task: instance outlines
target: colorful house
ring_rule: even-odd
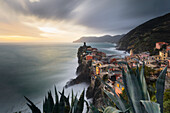
[[[168,52],[168,56],[170,57],[170,45],[166,47],[166,51]]]
[[[99,49],[95,48],[92,48],[92,51],[97,51]]]
[[[167,45],[169,44],[165,42],[157,42],[156,45],[156,49],[161,49],[162,45],[166,44]]]
[[[168,52],[166,51],[159,51],[159,55],[161,58],[161,60],[165,61],[168,56]]]
[[[86,54],[91,55],[92,53],[92,51],[88,51],[87,49]]]
[[[130,56],[131,56],[135,55],[133,54],[133,50],[131,48],[130,52]]]
[[[153,55],[152,57],[156,60],[161,60],[161,57],[158,55]]]
[[[86,60],[92,60],[93,58],[93,56],[91,55],[87,55],[86,58]]]
[[[140,59],[147,59],[150,55],[150,53],[146,52],[141,52],[143,53],[139,54]]]
[[[168,62],[168,67],[170,67],[170,57],[166,57],[168,58],[166,59]]]
[[[170,45],[166,47],[166,51],[170,51]]]
[[[117,95],[121,94],[124,89],[124,87],[121,83],[115,82],[115,92]]]
[[[87,48],[87,51],[92,51],[92,48]]]

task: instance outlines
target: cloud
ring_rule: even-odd
[[[72,12],[82,1],[78,0],[28,0],[17,0],[13,1],[9,0],[6,0],[4,3],[10,7],[12,9],[17,12],[21,13],[25,15],[32,15],[36,16],[40,18],[51,19],[55,19],[57,20],[62,19],[66,20],[65,19],[73,17]]]
[[[5,23],[9,25],[17,25],[17,24],[25,29],[27,29],[27,33],[32,36],[30,32],[33,32],[34,36],[38,36],[40,37],[49,35],[39,28],[49,28],[47,31],[52,28],[53,29],[57,29],[56,34],[60,32],[57,31],[61,31],[67,34],[73,35],[72,37],[81,35],[100,34],[120,34],[125,33],[137,26],[148,20],[153,18],[170,12],[170,0],[99,0],[42,0],[2,0],[0,2],[2,5],[0,8],[0,22]],[[55,34],[51,34],[48,36],[53,36]],[[29,20],[30,18],[35,20]],[[29,25],[33,24],[33,26]],[[77,33],[78,35],[74,35]],[[1,32],[2,34],[2,29]]]
[[[92,1],[88,0],[88,2],[86,2],[77,8],[76,13],[81,15],[77,20],[79,24],[81,24],[85,25],[89,27],[95,28],[101,30],[101,32],[108,32],[112,33],[113,32],[117,33],[126,32],[140,24],[152,18],[159,16],[168,12],[170,12],[170,1],[168,0],[140,0],[142,1],[136,0],[110,0],[100,1],[94,0]]]
[[[33,3],[34,2],[40,2],[40,0],[28,0]]]

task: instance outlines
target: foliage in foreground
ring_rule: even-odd
[[[144,64],[141,70],[140,72],[138,66],[135,73],[127,64],[127,70],[122,69],[123,82],[124,84],[126,94],[128,98],[129,99],[124,99],[120,94],[119,96],[115,93],[114,89],[107,84],[98,77],[99,80],[110,89],[111,93],[104,89],[104,93],[110,98],[105,100],[107,101],[105,102],[107,106],[101,106],[100,110],[91,105],[91,112],[96,113],[102,113],[100,112],[107,113],[117,113],[121,112],[128,113],[163,113],[163,96],[164,92],[165,79],[167,68],[167,67],[161,72],[156,82],[156,87],[157,91],[156,94],[156,98],[157,102],[153,102],[150,100],[150,96],[147,89],[147,86],[144,75]],[[51,92],[48,92],[48,97],[45,97],[45,101],[43,103],[43,113],[83,113],[84,101],[88,107],[88,103],[84,100],[84,90],[82,93],[79,99],[77,99],[77,94],[75,97],[72,90],[71,105],[69,101],[69,95],[67,98],[64,94],[64,88],[61,94],[59,91],[60,95],[60,100],[58,94],[55,87],[55,101],[57,102],[54,102]],[[32,111],[32,113],[41,113],[41,112],[29,99],[25,97],[26,99],[29,103],[28,105]],[[164,103],[164,105],[168,105],[170,101],[166,101],[166,103]],[[87,112],[89,111],[87,106]]]
[[[170,109],[170,89],[166,89],[164,95],[164,100],[163,104],[164,108],[164,113],[169,113]]]
[[[122,69],[123,83],[124,83],[125,91],[127,95],[128,99],[128,101],[126,101],[120,94],[119,96],[116,94],[114,89],[112,88],[98,77],[99,80],[111,90],[111,92],[109,92],[106,90],[104,90],[105,94],[108,96],[111,101],[115,103],[116,107],[113,107],[113,105],[109,104],[106,107],[102,112],[107,113],[117,113],[121,112],[130,113],[163,113],[163,97],[164,91],[165,79],[166,75],[167,67],[161,72],[156,82],[156,88],[157,90],[156,95],[157,103],[151,101],[150,98],[147,88],[147,86],[144,75],[144,63],[143,66],[140,72],[139,73],[139,69],[137,66],[136,73],[133,72],[131,68],[130,68],[128,64],[127,67],[126,73],[124,69]],[[99,113],[99,110],[93,112],[98,113]],[[115,95],[112,95],[113,94]]]
[[[84,95],[85,91],[82,92],[79,99],[77,98],[77,94],[75,97],[73,92],[72,90],[71,103],[69,101],[69,95],[67,98],[64,93],[64,88],[62,92],[63,93],[59,92],[60,96],[61,95],[59,100],[59,98],[56,88],[55,89],[55,103],[52,96],[51,92],[52,91],[48,92],[48,96],[46,98],[45,96],[45,101],[43,103],[43,113],[82,113],[83,111],[84,105],[84,101],[88,107],[88,103],[84,100]],[[35,106],[27,97],[25,97],[26,99],[29,103],[27,103],[27,104],[32,111],[32,113],[41,113],[40,109]],[[87,111],[88,113],[88,108]]]

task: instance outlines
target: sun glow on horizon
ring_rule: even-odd
[[[104,35],[95,31],[95,29],[90,28],[86,26],[76,24],[75,21],[76,20],[71,20],[49,19],[51,18],[47,19],[40,18],[34,15],[18,15],[14,13],[11,11],[8,12],[12,15],[3,13],[1,17],[0,15],[0,19],[3,17],[7,22],[0,21],[0,42],[73,42],[73,41],[78,39],[83,36],[96,35],[94,36]],[[7,21],[12,18],[14,19],[10,22]],[[38,0],[32,0],[35,2],[42,1]],[[0,7],[0,13],[1,11],[3,12]]]

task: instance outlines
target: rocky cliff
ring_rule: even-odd
[[[92,99],[94,100],[92,101],[93,105],[97,108],[101,108],[99,107],[104,106],[104,94],[102,90],[103,86],[103,84],[101,84],[101,82],[97,79],[95,79],[94,84],[91,83],[88,88],[86,92],[86,95],[87,99],[93,98]]]
[[[101,108],[99,107],[104,105],[104,103],[102,89],[103,86],[102,86],[101,82],[97,79],[96,78],[93,84],[93,81],[91,79],[92,72],[91,68],[92,62],[90,61],[86,62],[84,61],[82,55],[83,57],[83,52],[86,51],[87,48],[91,46],[82,46],[78,49],[77,58],[78,56],[78,61],[79,67],[78,65],[77,70],[76,72],[77,76],[76,78],[69,81],[65,86],[66,88],[70,86],[84,82],[85,82],[89,84],[89,86],[86,92],[86,96],[88,99],[91,98],[94,100],[92,101],[94,106],[98,108]]]
[[[144,23],[140,25],[126,34],[125,36],[120,39],[118,49],[123,50],[130,51],[128,50],[132,49],[137,53],[139,52],[153,50],[155,46],[155,43],[158,42],[164,41],[170,43],[170,13],[163,16],[155,18]]]
[[[67,88],[67,87],[77,84],[84,82],[88,83],[89,84],[90,84],[91,72],[90,68],[91,66],[91,61],[85,62],[83,62],[82,57],[83,53],[86,49],[87,48],[91,46],[81,46],[78,50],[77,56],[78,58],[78,62],[79,66],[78,66],[76,71],[77,77],[74,79],[73,79],[66,83],[65,87]]]

